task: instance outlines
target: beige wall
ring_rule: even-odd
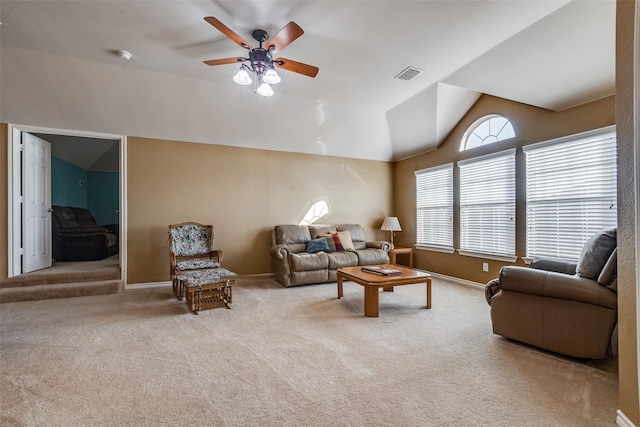
[[[454,129],[437,150],[395,163],[395,181],[394,186],[395,206],[403,231],[398,234],[398,244],[402,246],[415,245],[416,227],[415,171],[488,153],[526,145],[614,124],[615,120],[614,96],[561,112],[555,112],[490,96],[484,94]],[[417,250],[414,256],[414,263],[418,268],[481,283],[485,283],[497,275],[504,262],[472,257],[421,250]],[[510,119],[514,127],[516,136],[513,140],[503,141],[460,153],[459,148],[462,137],[467,128],[480,117],[494,113],[500,114]],[[525,256],[525,199],[524,156],[521,149],[516,151],[517,172],[516,252],[519,257]],[[482,262],[489,263],[489,273],[482,272]],[[459,247],[458,233],[454,231],[454,246]],[[459,217],[454,215],[454,230],[458,230]],[[458,193],[458,180],[454,179],[455,194]],[[520,259],[517,265],[524,265]],[[456,208],[459,203],[456,197]]]
[[[373,239],[385,238],[385,233],[378,230],[385,215],[389,215],[392,203],[391,195],[392,167],[391,163],[181,142],[129,137],[127,153],[128,177],[127,201],[128,241],[128,284],[168,281],[168,257],[167,234],[168,225],[188,221],[215,225],[215,247],[223,251],[224,266],[240,274],[271,273],[269,249],[271,244],[271,231],[276,224],[298,223],[312,204],[324,198],[332,211],[321,223],[361,223],[367,228],[368,236]]]
[[[640,414],[638,389],[637,340],[638,332],[637,328],[636,295],[638,283],[636,281],[636,232],[634,199],[640,195],[636,194],[635,180],[639,177],[634,164],[634,132],[638,132],[633,123],[633,65],[634,53],[638,55],[637,48],[633,45],[635,12],[633,1],[618,1],[617,5],[616,92],[616,110],[618,141],[618,246],[619,250],[618,261],[619,377],[619,389],[620,409],[636,426],[640,426]],[[635,7],[640,7],[637,1]]]
[[[393,164],[382,162],[290,153],[212,145],[129,137],[127,154],[128,176],[127,203],[128,237],[127,284],[168,281],[168,263],[167,228],[169,224],[193,221],[215,225],[215,247],[224,251],[223,265],[242,275],[271,273],[269,249],[271,242],[271,230],[276,224],[298,223],[313,203],[325,199],[332,212],[321,222],[332,223],[362,223],[371,239],[384,239],[388,235],[378,230],[384,217],[391,214],[392,199],[391,190]],[[0,279],[6,279],[8,274],[7,255],[7,124],[0,124]]]

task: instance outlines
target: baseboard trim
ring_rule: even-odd
[[[126,287],[127,290],[139,289],[148,288],[171,287],[172,286],[172,282],[170,281],[166,281],[162,282],[151,282],[145,283],[127,284]]]
[[[485,284],[455,277],[431,272],[429,272],[433,278],[454,282],[462,285],[484,290]],[[172,286],[172,281],[164,281],[162,282],[155,282],[131,284],[126,284],[126,289],[138,289],[149,288],[168,287]],[[266,279],[275,277],[273,273],[258,273],[260,274],[238,275],[236,279]]]
[[[258,273],[258,274],[238,275],[237,278],[240,279],[265,279],[274,278],[274,274],[272,273]]]
[[[165,281],[161,282],[151,282],[145,283],[127,284],[126,287],[127,290],[148,288],[171,287],[173,283],[170,281]],[[260,273],[258,274],[240,275],[236,276],[236,280],[245,279],[263,279],[274,278],[274,273]]]
[[[619,427],[635,427],[635,425],[625,416],[623,412],[619,409],[617,412],[616,425]]]
[[[481,283],[446,275],[441,274],[437,273],[429,272],[433,278],[445,280],[454,282],[459,284],[476,288],[484,290],[486,285],[486,284]]]

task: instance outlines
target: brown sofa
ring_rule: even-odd
[[[539,258],[533,260],[529,268],[512,266],[502,267],[499,278],[488,283],[486,289],[487,300],[490,304],[493,332],[508,338],[554,352],[577,358],[605,358],[611,346],[612,334],[617,323],[617,310],[616,277],[617,265],[616,228],[598,233],[587,242],[577,263]]]
[[[388,252],[391,245],[385,241],[367,241],[364,228],[358,224],[322,225],[291,225],[277,225],[272,232],[272,246],[270,251],[275,278],[284,286],[289,286],[336,281],[336,269],[342,267],[364,265],[385,264],[389,262]],[[332,247],[317,251],[311,249],[313,241],[319,236],[338,232],[343,233],[347,232],[353,244],[352,250],[336,250]]]

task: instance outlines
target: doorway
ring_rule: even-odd
[[[53,184],[54,198],[48,202],[48,221],[51,222],[51,205],[61,204],[82,207],[91,206],[99,212],[99,222],[118,223],[118,257],[122,281],[126,276],[126,198],[126,136],[16,125],[9,125],[9,165],[8,224],[9,228],[8,239],[8,278],[25,274],[25,248],[30,244],[25,242],[25,233],[32,233],[25,220],[23,206],[26,183],[30,178],[23,173],[24,157],[24,141],[36,139],[46,141],[51,147],[49,166],[53,158],[54,168],[62,179]],[[99,182],[106,177],[118,188],[112,191],[110,203],[103,203],[105,198],[93,198],[89,202],[86,189],[81,189],[90,181],[99,186]],[[82,191],[63,189],[72,181]],[[48,179],[51,186],[51,169],[50,165]],[[104,170],[111,171],[105,175]],[[51,233],[50,225],[47,232]],[[88,173],[91,179],[86,179]],[[75,171],[80,174],[74,176]]]

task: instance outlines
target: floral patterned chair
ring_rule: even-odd
[[[187,222],[169,226],[170,270],[170,274],[173,285],[174,293],[177,299],[182,299],[184,295],[184,289],[183,285],[179,279],[179,275],[190,274],[220,268],[222,261],[222,250],[213,250],[213,241],[214,234],[212,225],[205,225],[193,222]]]

